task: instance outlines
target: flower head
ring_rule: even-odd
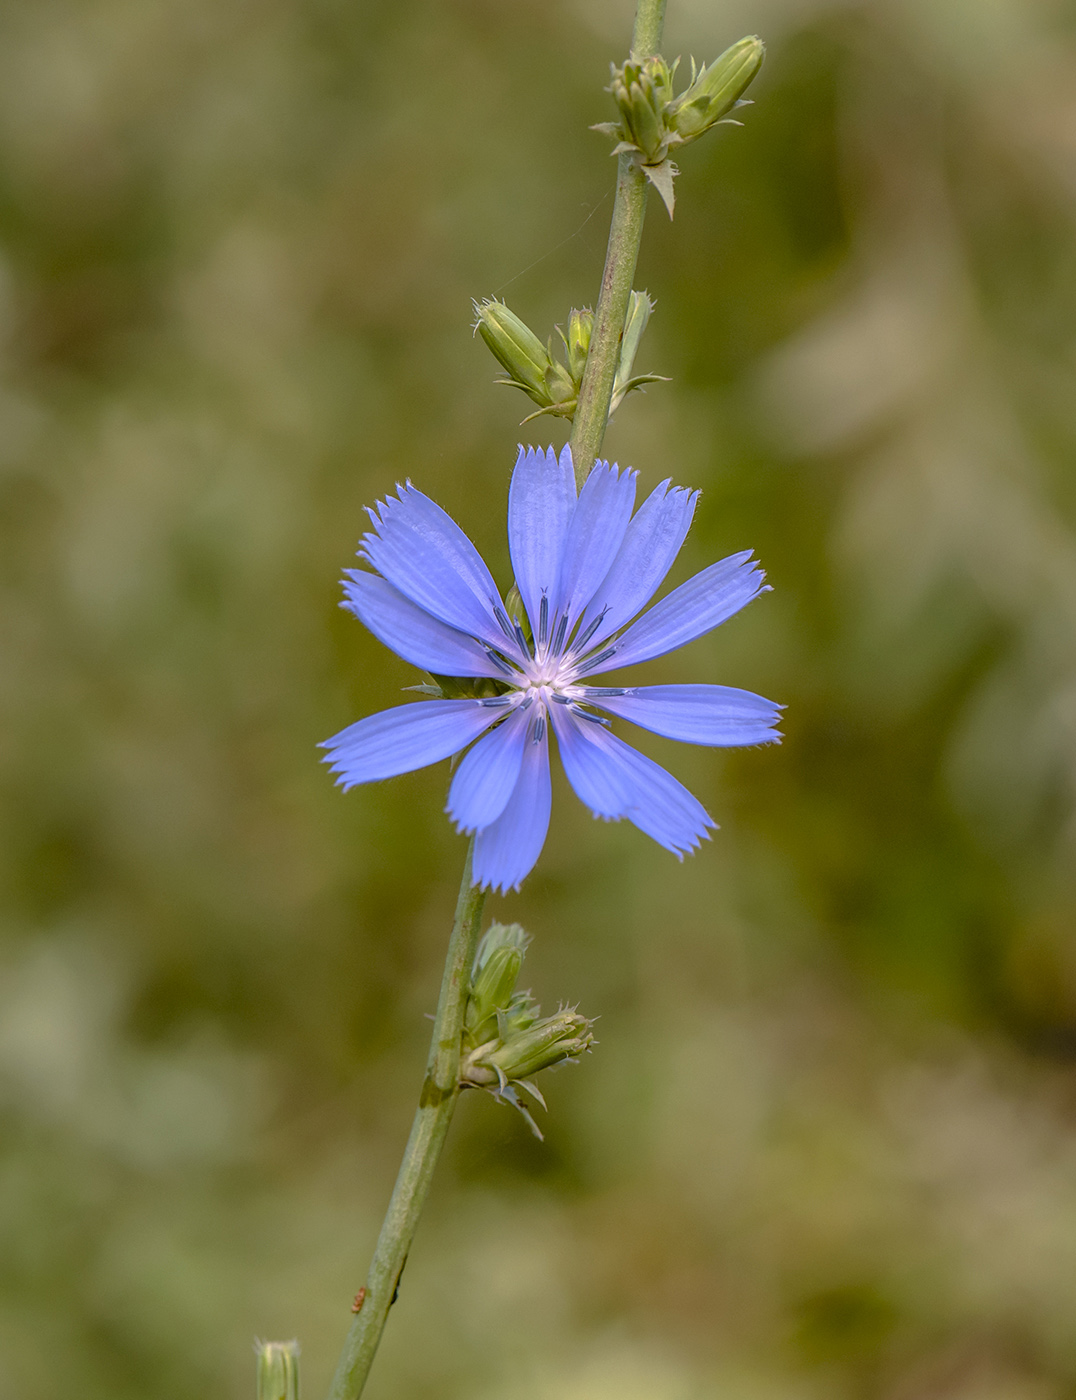
[[[517,888],[538,859],[548,829],[550,808],[549,734],[553,731],[569,783],[597,818],[629,821],[678,856],[695,849],[714,823],[697,799],[665,770],[611,733],[610,714],[669,738],[709,746],[752,745],[776,740],[779,706],[747,691],[708,684],[625,687],[589,683],[592,677],[668,653],[714,629],[764,590],[764,575],[746,551],[710,565],[639,616],[668,573],[686,536],[698,495],[663,481],[634,514],[636,473],[599,461],[577,496],[570,450],[520,449],[509,490],[508,533],[516,584],[530,628],[510,614],[475,546],[443,510],[409,483],[369,512],[374,528],[363,537],[358,555],[377,571],[347,570],[344,605],[400,657],[439,676],[475,679],[474,694],[417,701],[360,720],[324,743],[331,769],[345,788],[430,765],[471,746],[454,773],[446,809],[460,831],[475,834],[473,877],[482,887]]]

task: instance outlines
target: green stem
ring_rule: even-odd
[[[570,441],[577,482],[581,486],[591,470],[601,446],[607,424],[623,329],[641,241],[647,194],[647,180],[629,153],[618,157],[618,179],[605,264],[585,370],[577,404]],[[665,0],[639,0],[632,42],[632,57],[643,58],[659,52],[664,20]]]
[[[359,1400],[378,1347],[459,1094],[460,1047],[470,976],[486,895],[471,884],[473,841],[466,860],[434,1025],[426,1076],[410,1135],[367,1278],[361,1307],[350,1327],[327,1400]],[[577,478],[580,485],[590,471],[604,438],[623,329],[642,233],[646,199],[646,179],[624,155],[619,160],[617,189],[603,278],[571,440]],[[638,0],[632,44],[632,55],[645,58],[660,47],[666,0]]]
[[[357,1400],[363,1389],[378,1347],[459,1094],[460,1046],[470,978],[486,894],[471,883],[473,840],[465,863],[434,1024],[426,1074],[412,1128],[367,1278],[361,1307],[350,1327],[329,1393],[329,1400]]]

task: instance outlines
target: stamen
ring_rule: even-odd
[[[604,607],[600,614],[590,623],[581,636],[577,638],[573,648],[577,653],[582,650],[601,624],[608,609]]]
[[[544,713],[540,713],[534,721],[532,742],[539,743],[544,736],[546,723]]]
[[[615,687],[589,687],[585,689],[585,697],[589,699],[620,697],[628,693],[627,689]]]
[[[483,648],[491,662],[506,675],[513,678],[517,673],[517,668],[512,667],[509,663],[488,645],[483,644]]]
[[[530,655],[530,649],[525,634],[519,621],[514,619],[515,636],[518,643],[524,656]]]
[[[606,660],[612,657],[617,652],[618,647],[614,645],[603,650],[596,656],[587,660],[586,665],[587,669],[592,669]]]
[[[511,626],[505,613],[499,606],[495,606],[493,610],[496,619],[501,629],[509,640],[515,640],[514,634]]]
[[[572,713],[578,717],[600,725],[607,728],[611,728],[611,722],[607,719],[595,714],[589,712],[577,706],[573,706]]]
[[[570,697],[563,694],[557,691],[552,691],[550,697],[551,701],[564,705],[570,705],[573,703]]]
[[[534,698],[534,693],[529,690],[519,707],[522,712],[528,709],[533,702]]]
[[[546,641],[548,628],[548,616],[549,610],[548,599],[544,590],[540,602],[539,633],[539,644],[543,645]]]
[[[512,704],[512,697],[501,695],[489,697],[482,697],[479,702],[482,707],[489,708],[502,707]]]
[[[554,655],[559,655],[562,649],[568,622],[568,613],[562,615],[559,623],[552,647],[552,651]]]

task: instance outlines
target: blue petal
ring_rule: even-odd
[[[649,601],[666,576],[682,545],[690,525],[699,493],[680,488],[671,489],[668,479],[654,490],[631,520],[620,548],[608,573],[588,605],[580,622],[579,636],[588,637],[588,650],[597,650],[602,641],[628,623]],[[605,611],[592,632],[588,630]]]
[[[377,638],[411,664],[441,675],[476,677],[503,677],[504,669],[492,662],[487,651],[471,637],[448,626],[409,600],[382,577],[364,571],[348,570],[344,579],[345,607],[356,615]]]
[[[475,838],[473,872],[475,883],[482,887],[491,887],[502,892],[518,887],[533,867],[541,851],[548,829],[551,800],[551,789],[547,735],[543,714],[530,719],[520,773],[514,790],[504,810],[495,822],[478,832]]]
[[[610,819],[626,818],[664,847],[679,855],[696,848],[714,822],[694,796],[665,770],[601,726],[578,718],[565,708],[556,711],[554,721],[565,771],[578,796],[595,814]]]
[[[533,448],[520,449],[510,484],[508,510],[509,545],[516,583],[528,613],[535,638],[539,635],[541,599],[544,593],[551,602],[558,582],[565,542],[576,505],[576,489],[570,448],[566,445],[558,458],[551,447],[544,453]]]
[[[565,773],[576,795],[595,815],[607,820],[620,820],[631,804],[631,795],[618,768],[609,762],[597,739],[588,732],[594,726],[575,718],[564,705],[553,706],[551,716]]]
[[[775,729],[781,707],[753,693],[735,688],[704,684],[637,686],[618,696],[595,691],[586,696],[589,703],[663,736],[688,743],[713,746],[753,745],[779,740],[781,736]]]
[[[634,503],[636,474],[599,461],[594,467],[581,490],[566,541],[554,609],[558,619],[566,614],[568,633],[608,572],[624,538]]]
[[[356,722],[320,745],[329,752],[329,767],[345,790],[357,784],[383,779],[426,766],[448,757],[471,742],[500,717],[503,708],[475,699],[425,701],[392,708]]]
[[[370,513],[375,529],[362,537],[360,552],[398,591],[440,620],[504,650],[507,644],[514,656],[518,649],[506,622],[499,625],[495,612],[505,613],[498,590],[486,566],[471,541],[436,503],[408,483]]]
[[[622,765],[634,791],[634,804],[625,814],[637,827],[665,848],[679,855],[696,849],[701,839],[708,839],[707,830],[717,825],[695,797],[664,768],[610,734],[602,730],[611,756]]]
[[[500,816],[513,792],[520,774],[528,725],[528,715],[516,708],[503,723],[482,738],[463,759],[452,782],[446,809],[459,830],[469,833],[488,826]]]
[[[751,551],[743,551],[708,567],[669,594],[629,627],[618,641],[598,654],[597,664],[582,667],[585,674],[595,674],[660,656],[704,635],[732,616],[765,589],[764,576],[757,564],[750,562]]]

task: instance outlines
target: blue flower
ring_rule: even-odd
[[[686,536],[699,494],[662,482],[633,516],[637,474],[599,461],[577,497],[570,451],[520,449],[509,490],[508,533],[516,584],[530,623],[530,636],[510,613],[475,546],[444,511],[409,483],[369,512],[374,528],[362,538],[359,555],[377,571],[346,570],[344,605],[401,658],[436,675],[485,679],[476,696],[412,702],[362,719],[325,742],[330,766],[345,789],[433,764],[473,745],[455,770],[446,809],[460,831],[475,834],[473,878],[482,887],[518,888],[537,860],[547,834],[550,812],[549,729],[554,731],[566,776],[582,802],[605,821],[625,818],[682,859],[715,824],[696,798],[668,772],[614,735],[599,710],[676,740],[710,746],[752,745],[776,740],[779,706],[745,690],[706,684],[625,687],[588,684],[590,677],[668,653],[714,629],[765,590],[764,577],[747,550],[710,565],[637,618],[663,581]]]

